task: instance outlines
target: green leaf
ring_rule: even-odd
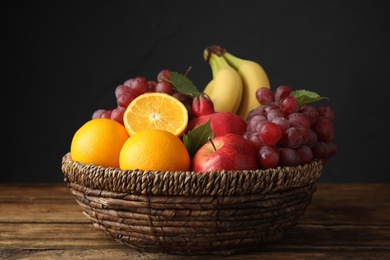
[[[211,128],[211,118],[204,124],[200,125],[197,127],[188,132],[188,134],[184,134],[183,137],[183,141],[192,159],[196,152],[196,151],[207,142],[209,137],[213,139],[214,135]]]
[[[312,102],[319,101],[317,100],[327,99],[326,97],[322,97],[316,93],[312,91],[304,90],[295,90],[291,92],[290,95],[296,98],[298,102],[299,106]]]
[[[173,85],[175,90],[176,90],[184,94],[188,95],[192,97],[200,96],[202,94],[196,87],[189,78],[177,72],[170,72],[169,77],[170,77],[170,81]]]

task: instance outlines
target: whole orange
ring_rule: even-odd
[[[135,169],[144,170],[167,171],[188,171],[190,168],[190,156],[184,144],[180,138],[174,134],[168,131],[159,129],[147,129],[138,131],[132,135],[128,139],[124,144],[120,153],[120,168],[123,170]]]
[[[123,145],[129,137],[125,127],[121,124],[113,120],[105,118],[97,118],[88,121],[77,130],[74,135],[71,144],[70,153],[72,160],[81,162],[87,164],[92,164],[105,167],[112,167],[119,168],[119,155]]]

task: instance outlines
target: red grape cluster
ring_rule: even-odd
[[[247,139],[255,146],[258,152],[258,161],[260,168],[264,169],[271,168],[278,166],[293,166],[310,163],[315,159],[320,159],[325,163],[337,153],[337,148],[334,142],[334,127],[333,122],[334,116],[334,112],[330,106],[323,106],[315,107],[307,103],[300,105],[295,97],[289,94],[293,91],[289,86],[281,85],[274,91],[268,88],[259,88],[256,93],[257,99],[261,105],[250,112],[246,120],[247,124],[246,132],[242,135]]]
[[[169,75],[172,70],[168,69],[162,69],[157,75],[157,80],[148,80],[143,77],[139,77],[131,78],[127,80],[122,84],[118,85],[115,90],[115,94],[117,105],[117,107],[113,109],[99,109],[95,111],[92,115],[92,119],[97,118],[109,118],[123,124],[123,116],[126,109],[130,102],[140,95],[149,92],[156,92],[165,93],[173,96],[180,100],[186,107],[189,114],[189,118],[191,118],[191,113],[192,99],[191,97],[180,92],[175,90],[171,82],[164,80],[165,79],[170,79]]]

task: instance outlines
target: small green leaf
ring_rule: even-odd
[[[183,137],[183,141],[192,159],[196,152],[196,151],[207,142],[209,137],[213,138],[215,136],[214,135],[211,128],[211,119],[210,119],[204,124],[200,125],[197,127],[188,132],[188,134],[184,134]]]
[[[169,77],[170,77],[170,81],[173,85],[175,90],[176,90],[184,94],[188,95],[192,97],[200,96],[202,94],[196,87],[189,78],[177,72],[170,72]]]
[[[290,95],[296,98],[298,102],[299,106],[312,102],[324,99],[328,99],[326,97],[322,97],[316,93],[311,91],[305,90],[295,90],[291,92]]]

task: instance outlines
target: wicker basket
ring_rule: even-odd
[[[293,167],[279,167],[274,169],[251,171],[230,171],[210,172],[202,174],[191,172],[169,172],[130,170],[124,171],[117,169],[84,164],[72,161],[69,152],[62,158],[62,172],[71,192],[87,217],[91,220],[94,226],[102,229],[118,242],[143,251],[188,255],[200,255],[207,254],[228,255],[259,248],[260,245],[281,239],[288,228],[297,224],[298,220],[304,213],[316,189],[316,182],[320,176],[322,169],[322,161],[315,161],[310,164]]]

